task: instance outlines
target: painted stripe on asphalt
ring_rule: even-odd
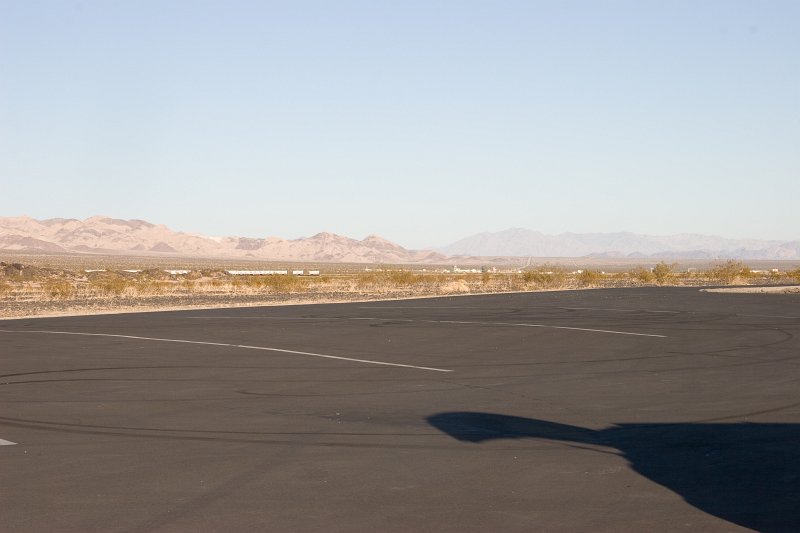
[[[33,333],[63,335],[88,336],[130,339],[163,342],[229,347],[235,348],[268,351],[282,353],[311,356],[315,357],[378,365],[407,368],[440,372],[451,372],[453,370],[404,364],[354,358],[277,348],[202,341],[198,341],[178,339],[156,338],[116,334],[37,330],[8,330],[0,328],[0,332],[13,333]]]
[[[0,446],[5,446],[16,445],[17,443],[2,439],[0,439]]]
[[[573,310],[585,310],[600,311],[623,312],[635,312],[670,314],[678,314],[682,313],[681,311],[663,310],[644,309],[624,308],[607,308],[585,307],[557,307],[558,309]]]
[[[800,319],[800,316],[777,315],[759,314],[738,314],[735,316],[746,317],[760,317],[773,318],[796,319]]]
[[[465,321],[424,321],[431,323],[459,324],[468,325],[494,325],[505,326],[526,327],[556,329],[581,331],[612,334],[636,336],[654,337],[659,338],[666,338],[665,335],[641,333],[599,329],[561,326],[546,325],[540,324],[517,323],[495,322]]]
[[[487,309],[483,307],[471,306],[392,306],[386,305],[384,306],[359,306],[360,309],[374,309],[372,310],[381,309]]]
[[[432,324],[473,325],[484,325],[524,327],[569,330],[622,335],[651,337],[660,338],[667,338],[667,335],[641,333],[613,330],[549,325],[541,324],[500,322],[477,321],[433,320],[423,320],[396,318],[366,317],[274,317],[264,316],[262,317],[242,317],[240,318],[271,320],[315,320],[319,321],[330,320],[347,320],[401,322],[412,322]],[[237,319],[241,317],[227,316],[195,316],[186,318],[199,319]]]
[[[608,311],[617,312],[639,312],[656,313],[679,314],[683,311],[622,308],[575,307],[557,306],[524,306],[523,309],[534,309],[581,310]],[[476,309],[496,309],[496,308],[475,307],[461,306],[452,306],[448,307],[444,306],[360,306],[359,309],[406,309],[410,310],[417,309],[465,309],[469,310]],[[510,307],[499,307],[498,309],[517,309]]]

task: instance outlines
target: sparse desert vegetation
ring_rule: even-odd
[[[597,287],[601,285],[604,277],[604,273],[593,269],[587,269],[579,271],[575,276],[580,285],[584,287]]]
[[[729,260],[716,266],[708,272],[708,276],[713,280],[725,285],[736,284],[746,284],[754,275],[750,268],[743,262],[734,260]]]
[[[655,265],[652,269],[652,273],[655,280],[659,285],[667,284],[672,276],[676,266],[676,264],[668,264],[662,261]]]
[[[0,262],[0,316],[26,316],[39,314],[148,308],[171,308],[197,306],[266,304],[275,303],[345,301],[385,298],[612,287],[650,286],[777,285],[800,282],[800,267],[788,268],[784,270],[752,270],[745,263],[733,260],[714,264],[703,270],[679,270],[676,264],[660,263],[607,272],[596,268],[569,270],[565,266],[549,264],[498,271],[494,268],[464,270],[443,268],[377,267],[330,265],[323,267],[322,275],[291,275],[292,269],[280,271],[287,274],[235,275],[221,265],[212,261],[171,273],[158,265],[148,264],[141,269],[123,268],[75,268],[75,263],[65,265],[39,260],[30,263]]]
[[[544,265],[544,266],[532,269],[526,269],[522,272],[523,282],[527,285],[537,286],[543,289],[550,289],[562,287],[565,283],[568,275],[567,271],[563,267],[550,265]]]

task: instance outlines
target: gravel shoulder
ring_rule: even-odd
[[[761,286],[739,287],[709,288],[701,289],[702,292],[721,293],[764,294],[800,294],[800,285],[796,285],[792,286]]]

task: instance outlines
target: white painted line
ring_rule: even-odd
[[[625,308],[606,308],[584,307],[548,306],[525,306],[521,309],[543,309],[588,310],[601,311],[624,312],[641,312],[654,313],[679,314],[683,311],[643,309]],[[360,309],[371,309],[375,310],[384,309],[468,309],[487,309],[482,307],[458,306],[365,306],[359,306]],[[501,309],[512,309],[512,307],[506,306]]]
[[[403,322],[415,322],[419,321],[414,319],[391,318],[367,317],[344,317],[343,320],[357,320],[378,321],[382,321]]]
[[[43,334],[66,335],[87,336],[117,338],[163,342],[218,346],[245,349],[258,350],[301,355],[363,363],[440,372],[452,372],[452,370],[412,365],[354,358],[277,348],[245,345],[199,341],[177,339],[155,338],[139,336],[99,333],[93,333],[43,330],[8,330],[0,328],[0,332],[13,333],[38,333]]]
[[[16,445],[17,443],[2,439],[0,439],[0,446],[5,446]]]
[[[187,319],[226,319],[245,320],[249,319],[268,320],[341,320],[341,318],[331,317],[294,317],[288,316],[284,317],[274,316],[188,316]]]
[[[663,311],[655,309],[634,309],[615,307],[566,307],[562,305],[544,306],[546,305],[536,305],[532,306],[525,306],[521,309],[560,309],[588,311],[613,311],[623,313],[658,313],[679,314],[684,311]],[[462,306],[455,306],[431,305],[427,306],[419,305],[361,305],[358,309],[487,309],[486,307]],[[509,306],[505,306],[500,309],[513,309]]]
[[[778,315],[756,314],[738,314],[735,316],[746,317],[758,317],[775,318],[796,319],[800,319],[800,316],[792,316]]]
[[[623,335],[652,337],[659,338],[668,338],[664,335],[600,329],[560,326],[540,324],[520,323],[498,322],[474,321],[436,320],[422,320],[380,317],[321,317],[317,318],[313,317],[268,317],[243,317],[253,319],[258,318],[268,320],[351,320],[365,321],[411,322],[434,324],[477,325],[485,325],[527,327],[570,330]],[[215,317],[187,317],[190,318],[213,319],[215,318],[224,319],[235,319],[239,317],[221,316]]]
[[[426,309],[484,309],[486,308],[471,306],[359,306],[360,309]]]
[[[245,319],[272,320],[284,320],[307,321],[330,321],[353,320],[376,320],[393,321],[413,322],[417,321],[413,319],[391,318],[367,317],[286,317],[264,316],[248,316],[244,317],[228,316],[189,316],[188,319],[228,319],[232,320]]]
[[[423,321],[430,323],[458,324],[471,325],[494,325],[505,326],[526,327],[556,329],[581,331],[624,335],[663,338],[667,337],[664,335],[652,334],[629,332],[610,330],[587,328],[572,327],[522,323],[490,322],[468,321]]]
[[[674,314],[680,314],[682,311],[660,310],[644,309],[622,308],[605,308],[583,307],[557,307],[558,309],[575,310],[593,310],[600,311],[623,312],[640,312],[651,313]]]

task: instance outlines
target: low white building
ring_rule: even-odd
[[[287,275],[289,271],[285,270],[226,270],[225,272],[230,275]]]

